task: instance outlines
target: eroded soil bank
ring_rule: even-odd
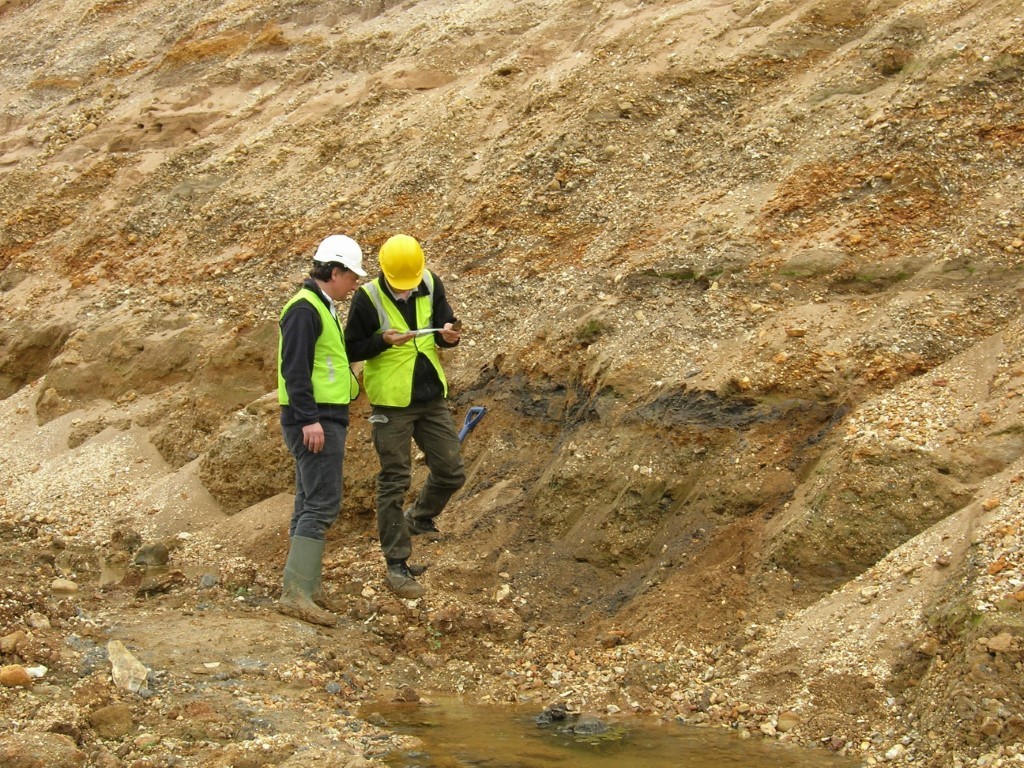
[[[457,694],[470,703],[564,704],[573,712],[726,728],[743,738],[792,744],[853,760],[934,767],[1017,764],[1022,758],[1022,548],[1024,176],[1024,18],[1010,0],[715,2],[536,0],[525,2],[178,3],[33,1],[0,5],[0,132],[0,697],[0,764],[54,766],[367,765],[399,739],[359,714],[366,703]],[[475,404],[489,409],[464,446],[470,480],[442,518],[445,541],[416,546],[428,595],[410,604],[388,593],[373,528],[374,459],[362,400],[353,409],[342,516],[329,538],[327,584],[342,622],[326,631],[275,613],[292,479],[274,405],[276,320],[318,241],[335,230],[357,237],[374,271],[376,248],[398,230],[417,235],[467,329],[462,345],[445,356],[456,422]],[[141,694],[120,687],[110,673],[115,640],[148,671]]]

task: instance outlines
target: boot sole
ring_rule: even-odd
[[[309,623],[327,627],[333,627],[337,625],[337,617],[311,603],[307,606],[293,601],[278,601],[277,606],[277,611],[282,614]]]

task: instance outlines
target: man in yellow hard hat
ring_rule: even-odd
[[[388,239],[378,253],[382,276],[364,285],[352,298],[345,331],[346,346],[351,360],[365,360],[362,383],[372,407],[372,439],[381,464],[377,484],[377,522],[379,539],[387,564],[386,581],[398,596],[412,600],[424,594],[423,586],[415,580],[423,569],[407,564],[412,551],[412,536],[440,534],[434,522],[452,496],[466,481],[458,436],[447,402],[448,386],[437,349],[455,347],[460,339],[459,324],[449,303],[442,280],[427,268],[419,241],[401,233]],[[425,455],[430,474],[412,506],[406,510],[403,505],[412,477],[411,446],[413,439]]]
[[[334,303],[350,296],[366,273],[362,267],[362,250],[354,240],[344,235],[330,235],[319,244],[307,280],[283,308],[279,320],[278,385],[282,433],[296,466],[296,493],[289,528],[290,545],[285,567],[279,611],[307,622],[328,626],[336,624],[336,616],[317,604],[321,594],[322,564],[326,532],[339,516],[342,494],[342,471],[350,403],[359,394],[358,382],[349,365],[342,330]]]

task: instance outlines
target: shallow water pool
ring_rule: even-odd
[[[635,720],[606,719],[612,731],[598,736],[581,736],[572,732],[568,724],[554,723],[542,729],[534,721],[540,710],[471,706],[457,700],[441,700],[432,705],[376,705],[372,709],[376,719],[399,733],[417,736],[422,745],[416,749],[377,758],[394,768],[551,768],[555,766],[578,768],[850,768],[861,765],[861,761],[837,756],[825,750],[807,750],[757,737],[742,739],[729,730]]]

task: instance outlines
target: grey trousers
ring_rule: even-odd
[[[324,448],[318,453],[312,453],[304,446],[301,426],[281,426],[284,440],[295,461],[295,481],[296,489],[293,512],[289,527],[289,537],[299,536],[323,541],[327,530],[339,517],[343,488],[343,463],[347,427],[339,423],[325,420],[321,422],[325,435]]]
[[[440,397],[429,403],[397,408],[374,406],[371,418],[373,442],[380,461],[377,485],[377,525],[381,547],[387,561],[404,560],[412,554],[411,538],[403,517],[405,495],[410,488],[412,474],[411,440],[425,453],[429,474],[412,509],[413,517],[431,519],[440,514],[451,497],[465,483],[466,477],[457,433],[446,399]]]

